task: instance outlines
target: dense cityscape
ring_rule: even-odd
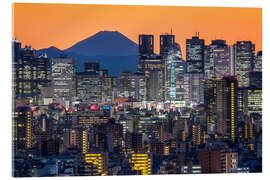
[[[30,46],[21,47],[21,43],[16,39],[12,40],[13,49],[12,66],[13,80],[13,135],[13,177],[67,176],[139,175],[164,174],[228,173],[245,173],[262,172],[262,51],[255,52],[255,45],[250,41],[236,41],[231,45],[227,44],[226,40],[218,39],[213,40],[207,45],[197,32],[185,42],[186,58],[182,57],[181,46],[175,42],[175,36],[172,32],[161,34],[159,38],[160,46],[159,54],[154,53],[154,36],[150,34],[141,34],[138,38],[138,54],[137,73],[127,70],[119,73],[118,77],[109,75],[110,69],[102,69],[98,60],[92,59],[84,63],[84,72],[77,72],[75,66],[77,60],[62,53],[57,57],[49,57],[44,53],[38,53]]]

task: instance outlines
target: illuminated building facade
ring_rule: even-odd
[[[132,79],[133,73],[130,71],[124,71],[119,74],[119,86],[120,92],[119,96],[122,97],[129,97],[131,96],[132,88],[133,90],[132,85]]]
[[[52,58],[52,74],[51,72],[52,81],[53,97],[56,98],[63,98],[66,100],[71,100],[70,98],[74,96],[72,91],[73,85],[74,87],[73,82],[75,74],[75,60],[71,58],[66,58],[62,57],[64,58]]]
[[[165,59],[165,100],[172,101],[183,101],[184,99],[184,70],[181,50],[179,45],[175,43],[168,49],[168,54]]]
[[[19,45],[14,45],[14,51],[13,72],[13,81],[14,97],[17,99],[32,99],[36,102],[41,92],[41,87],[49,85],[50,79],[50,64],[49,60],[46,55],[47,54],[42,54],[37,57],[35,51],[31,46],[27,46],[21,50]]]
[[[164,57],[163,58],[167,56],[171,48],[175,42],[175,35],[169,34],[165,33],[167,34],[164,34],[160,35],[160,56]]]
[[[255,45],[250,41],[236,41],[238,42],[234,45],[236,50],[236,74],[239,80],[239,87],[248,87],[249,85],[249,78],[248,73],[251,69],[252,70],[254,58],[255,58]]]
[[[186,90],[189,93],[184,93],[189,95],[187,99],[191,102],[199,104],[199,103],[203,103],[204,98],[203,97],[203,89],[204,69],[204,57],[205,49],[204,40],[199,38],[199,33],[195,33],[197,34],[191,38],[193,39],[187,39],[186,42],[186,71],[187,75],[186,79],[188,86]]]
[[[140,36],[139,34],[139,51],[138,68],[138,72],[144,73],[144,64],[146,59],[152,59],[154,56],[154,36],[152,35],[141,34]]]
[[[95,102],[104,103],[105,99],[104,94],[104,79],[102,76],[95,72],[78,72],[77,74],[76,72],[75,82],[76,92],[76,96],[80,99],[85,102]]]
[[[17,107],[14,112],[13,119],[13,127],[14,141],[13,148],[14,146],[14,151],[15,153],[19,151],[19,150],[23,150],[30,149],[34,147],[34,123],[33,114],[31,108],[27,106],[23,106],[25,107]]]
[[[131,156],[129,162],[131,164],[132,168],[132,170],[137,171],[137,174],[140,175],[151,175],[152,173],[152,160],[150,154],[131,154]]]
[[[100,175],[102,176],[107,175],[108,171],[108,162],[107,154],[102,153],[86,153],[84,156],[84,162],[85,162],[84,166],[84,170],[87,172],[86,175],[90,175],[95,176]]]

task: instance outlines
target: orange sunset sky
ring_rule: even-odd
[[[177,41],[180,45],[185,59],[185,40],[192,37],[196,31],[200,32],[200,37],[204,39],[208,45],[212,39],[223,39],[227,40],[227,44],[232,44],[238,40],[249,40],[256,44],[256,51],[262,50],[262,9],[258,8],[233,8],[211,7],[151,6],[102,5],[90,5],[58,4],[43,4],[21,3],[15,3],[13,6],[13,30],[12,38],[16,37],[24,45],[30,45],[37,49],[46,48],[50,46],[54,46],[60,49],[66,49],[77,42],[95,34],[99,31],[107,30],[112,31],[118,31],[137,43],[139,34],[154,34],[154,49],[157,54],[159,51],[159,35],[166,32],[170,33],[171,27]]]

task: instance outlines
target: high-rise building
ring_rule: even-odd
[[[119,75],[119,85],[120,97],[129,97],[131,96],[132,88],[132,80],[131,82],[133,74],[131,71],[123,71],[125,72],[120,72]]]
[[[205,79],[210,79],[214,77],[217,78],[221,78],[224,76],[232,75],[232,64],[233,59],[232,59],[230,46],[227,45],[225,40],[212,40],[211,44],[205,48],[205,58],[204,65]]]
[[[165,58],[165,100],[172,101],[183,101],[184,99],[184,70],[182,56],[181,50],[179,44],[174,43],[171,46],[168,50],[167,56]]]
[[[146,80],[146,99],[149,100],[159,99],[164,100],[165,86],[165,64],[164,64],[162,59],[160,58],[157,58],[153,59],[146,59],[144,63],[143,70],[142,72],[144,73]],[[161,86],[160,91],[158,91],[153,92],[153,88],[157,86]],[[153,82],[154,79],[158,79],[156,78],[161,78],[163,79],[159,79],[157,82]],[[153,93],[157,93],[158,94],[153,94]],[[162,91],[161,95],[160,92],[161,91]],[[151,92],[151,96],[150,94]]]
[[[152,159],[150,155],[151,154],[131,154],[131,156],[129,160],[130,165],[131,163],[132,169],[132,170],[137,171],[137,174],[140,175],[151,175],[152,173]]]
[[[204,53],[205,49],[204,40],[199,38],[199,33],[196,33],[196,36],[193,36],[192,39],[187,39],[186,42],[186,56],[187,68],[186,72],[189,73],[203,73],[204,71]]]
[[[255,54],[255,45],[250,41],[237,41],[235,45],[236,57],[235,62],[236,60],[236,74],[239,80],[239,87],[248,87],[249,85],[249,71],[252,70]]]
[[[45,54],[41,54],[40,56],[36,57],[35,50],[31,46],[27,46],[23,49],[19,50],[19,44],[15,42],[14,53],[13,51],[14,56],[13,67],[13,89],[15,99],[32,99],[36,102],[41,92],[41,88],[48,85],[50,81],[50,64],[49,60]]]
[[[221,134],[225,137],[226,137],[234,143],[237,143],[238,133],[238,81],[236,77],[232,76],[227,76],[229,77],[225,77],[217,82],[217,116],[216,127],[217,133]]]
[[[13,137],[14,135],[13,143],[14,153],[18,152],[19,150],[23,150],[30,149],[34,147],[34,119],[32,109],[28,106],[24,106],[22,107],[16,107],[18,108],[14,109],[13,116]]]
[[[131,97],[132,95],[133,100],[138,101],[145,101],[146,99],[146,78],[144,74],[140,73],[134,73],[132,76],[131,82],[132,90]]]
[[[147,80],[147,100],[152,101],[162,101],[163,99],[163,77],[164,75],[162,71],[158,70],[152,70],[154,71],[149,71],[149,76]]]
[[[71,99],[74,95],[72,89],[74,85],[73,82],[74,82],[75,72],[75,60],[71,58],[67,58],[62,57],[58,58],[52,58],[52,74],[51,72],[52,81],[53,97],[56,98],[63,98],[66,100],[71,100]]]
[[[141,34],[143,35],[139,35],[139,54],[140,56],[144,56],[151,57],[154,53],[154,37],[153,35],[149,35]]]
[[[163,58],[168,55],[169,51],[175,42],[175,36],[172,34],[166,34],[168,33],[160,35],[160,54]]]
[[[217,99],[217,90],[216,79],[210,79],[204,81],[204,101],[206,117],[206,126],[208,134],[210,134],[214,132],[215,128],[216,115],[217,111],[216,107]]]
[[[231,72],[230,67],[230,50],[228,46],[227,45],[225,40],[213,40],[212,43],[213,48],[214,48],[213,52],[214,72],[214,77],[219,78],[223,78],[221,77],[226,76],[230,75]]]
[[[138,67],[138,72],[144,72],[144,64],[146,59],[152,59],[154,56],[154,36],[152,35],[148,35],[142,34],[140,35],[139,36],[139,50]]]
[[[184,98],[186,102],[193,104],[203,104],[204,100],[203,80],[204,74],[202,73],[185,73],[184,76],[184,83],[185,91]]]
[[[228,76],[221,79],[218,78],[205,81],[204,91],[205,95],[205,99],[206,121],[206,125],[211,127],[212,126],[214,127],[215,131],[218,135],[230,140],[234,143],[237,143],[238,133],[238,118],[239,108],[238,110],[239,102],[238,104],[239,98],[238,81],[235,76]]]
[[[77,97],[83,101],[88,102],[93,102],[104,103],[105,99],[104,94],[104,79],[102,76],[95,72],[77,72],[75,78],[75,87],[76,97]]]
[[[105,77],[104,78],[104,97],[105,103],[112,103],[114,100],[114,93],[113,93],[116,86],[116,77],[112,76],[107,76]]]
[[[186,42],[186,71],[187,75],[185,81],[188,81],[185,83],[189,85],[188,86],[186,90],[189,93],[184,93],[190,97],[186,97],[186,98],[189,102],[198,103],[203,103],[203,89],[204,69],[204,57],[205,49],[204,40],[199,38],[199,33],[195,33],[197,34],[191,38],[193,39],[187,39]]]

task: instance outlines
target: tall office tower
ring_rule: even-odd
[[[227,45],[225,40],[212,40],[212,43],[208,46],[206,47],[205,52],[204,70],[205,74],[205,79],[209,79],[214,77],[218,78],[222,78],[223,76],[232,75],[233,71],[232,67],[231,50],[229,46]]]
[[[108,174],[108,158],[106,153],[88,153],[84,154],[84,161],[86,163],[82,166],[81,167],[83,168],[78,168],[82,170],[82,174],[86,175],[90,175],[95,176],[99,175],[103,176]],[[79,171],[79,175],[81,174]]]
[[[204,50],[205,48],[204,41],[203,39],[199,39],[199,33],[195,33],[197,34],[191,38],[193,39],[186,39],[186,53],[187,71],[185,72],[190,73],[203,73],[204,71]]]
[[[16,99],[33,99],[35,103],[36,102],[38,101],[38,96],[40,95],[41,91],[41,87],[48,85],[50,81],[50,67],[49,60],[46,55],[41,55],[38,57],[36,57],[34,49],[31,47],[26,46],[25,48],[20,51],[20,56],[18,50],[19,45],[17,44],[16,48],[14,48],[14,59],[15,57],[13,64],[14,97]]]
[[[231,65],[230,58],[230,50],[225,40],[213,40],[211,45],[213,46],[213,53],[214,71],[214,77],[218,78],[222,78],[223,76],[227,76],[231,74],[231,68],[230,70]]]
[[[216,114],[217,93],[216,80],[216,79],[210,79],[204,81],[204,101],[206,117],[206,126],[208,134],[210,134],[214,133],[215,128]]]
[[[214,49],[211,44],[207,46],[205,46],[204,57],[204,79],[206,80],[210,79],[214,77],[214,64],[213,59],[214,61],[213,55],[213,51]]]
[[[14,152],[16,153],[20,151],[20,150],[24,150],[33,148],[34,144],[34,130],[33,128],[34,124],[34,120],[32,111],[30,107],[26,106],[21,106],[23,107],[18,107],[14,109],[13,120],[13,136],[14,134],[13,144]]]
[[[140,73],[134,73],[132,76],[131,82],[132,90],[131,96],[132,96],[135,101],[145,101],[146,99],[146,78],[144,74]]]
[[[189,82],[189,89],[185,89],[190,93],[187,94],[190,94],[189,101],[195,103],[203,103],[203,89],[204,69],[204,53],[205,49],[204,45],[204,41],[203,39],[199,39],[199,33],[195,33],[197,34],[191,38],[193,39],[187,39],[186,42],[186,73],[189,74],[188,80]]]
[[[262,72],[262,51],[258,51],[257,54],[257,56],[255,58],[254,66],[253,70],[258,72]]]
[[[84,72],[96,72],[100,70],[100,67],[99,62],[85,62],[84,65]]]
[[[131,157],[129,158],[129,162],[131,165],[133,170],[137,171],[137,175],[151,175],[152,173],[152,159],[150,155],[151,154],[131,154]]]
[[[144,63],[145,59],[152,59],[154,56],[154,37],[153,35],[149,35],[141,34],[143,35],[139,35],[139,50],[138,67],[138,72],[144,72]]]
[[[182,56],[181,50],[179,44],[175,43],[168,49],[167,57],[166,55],[165,60],[165,100],[172,101],[184,101],[184,70]]]
[[[198,152],[198,158],[201,164],[202,168],[202,173],[221,173],[221,152],[218,150],[203,150]]]
[[[51,75],[52,79],[52,89],[53,97],[56,98],[63,98],[66,100],[71,100],[71,99],[73,96],[72,89],[74,85],[73,82],[75,74],[75,60],[71,58],[59,57],[61,58],[52,58],[52,71]]]
[[[190,105],[190,103],[194,105],[195,104],[203,104],[204,102],[204,91],[203,89],[204,85],[203,81],[204,75],[203,73],[199,73],[195,74],[191,73],[188,73],[184,74],[184,86],[185,90],[184,97],[185,101],[187,101]]]
[[[164,79],[165,74],[164,70],[165,70],[164,64],[162,60],[163,59],[157,58],[154,59],[149,59],[145,60],[144,69],[143,73],[145,74],[146,80],[146,99],[149,100],[153,99],[153,97],[150,97],[150,93],[153,93],[152,85],[156,86],[157,84],[153,83],[152,80],[159,77],[159,78],[163,77],[161,80],[160,78],[158,82],[158,87],[160,85],[159,82],[162,81],[161,90],[162,91],[161,98],[159,93],[154,95],[155,97],[159,97],[162,99],[160,100],[164,100],[165,86],[165,77]],[[159,71],[158,73],[154,71]]]
[[[104,78],[97,73],[95,72],[77,72],[75,78],[75,85],[76,97],[77,97],[83,101],[88,103],[93,102],[104,103],[105,99],[104,94]]]
[[[232,76],[227,76],[229,77],[224,77],[223,79],[219,80],[216,81],[217,95],[217,103],[216,101],[217,110],[216,131],[217,133],[222,135],[228,138],[233,143],[237,143],[238,133],[238,81],[236,77]]]
[[[116,86],[116,77],[112,76],[108,76],[104,77],[104,99],[105,103],[112,103],[114,100],[114,92],[113,94],[114,89]]]
[[[133,74],[131,71],[124,71],[119,73],[119,85],[120,97],[129,97],[131,96],[132,88],[132,80],[131,82]]]
[[[169,51],[175,42],[175,35],[165,33],[165,34],[160,35],[160,56],[164,57],[163,58],[167,56],[169,52]]]
[[[142,134],[141,133],[133,132],[134,133],[127,132],[126,135],[126,147],[128,151],[138,153],[142,152],[143,146]]]
[[[251,69],[252,70],[255,53],[255,45],[250,41],[236,41],[238,42],[234,45],[236,49],[236,60],[235,58],[236,64],[236,74],[239,80],[239,87],[248,87],[249,85],[249,78],[248,73]]]
[[[147,86],[148,84],[147,89],[148,95],[147,100],[152,101],[162,101],[163,99],[163,72],[159,70],[152,70],[154,71],[150,71],[149,76],[147,80]]]

